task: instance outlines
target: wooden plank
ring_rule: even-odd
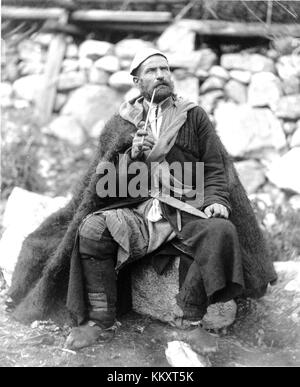
[[[44,82],[42,86],[36,107],[38,112],[39,120],[39,125],[44,125],[50,121],[52,114],[55,101],[57,88],[57,84],[63,60],[64,59],[67,46],[67,39],[66,34],[60,33],[53,36],[48,49],[47,59],[44,72]],[[68,15],[65,11],[65,13],[59,20],[61,24],[66,24],[68,20]]]
[[[87,22],[87,27],[91,30],[96,29],[100,31],[121,31],[131,33],[131,32],[144,33],[149,33],[159,35],[165,31],[169,24],[165,23],[121,23],[117,23],[107,22],[109,23],[101,22]]]
[[[171,13],[167,12],[125,11],[95,10],[79,10],[73,12],[71,18],[75,21],[102,22],[119,22],[130,23],[134,22],[141,23],[166,23],[171,21],[172,17]],[[2,9],[2,15],[3,19],[20,20],[32,20],[57,19],[63,16],[64,10],[59,8],[46,8],[14,7],[4,6]]]
[[[3,19],[20,20],[36,20],[57,19],[62,17],[65,11],[59,8],[45,8],[17,7],[3,6],[1,9],[1,14]]]
[[[276,24],[274,23],[269,26],[267,24],[259,23],[249,23],[231,22],[212,20],[201,20],[183,19],[176,24],[179,26],[183,26],[192,30],[201,35],[215,36],[248,37],[261,37],[270,38],[275,35],[278,36],[287,35],[295,37],[300,37],[300,24]]]
[[[73,12],[71,18],[74,21],[105,22],[117,22],[130,23],[134,22],[141,23],[167,23],[171,21],[172,17],[171,13],[167,12],[126,11],[120,11],[98,10],[79,10]]]
[[[2,5],[12,5],[23,6],[32,5],[37,6],[50,7],[57,6],[57,0],[47,0],[47,2],[44,0],[2,0]],[[149,5],[153,5],[155,6],[159,4],[173,5],[174,4],[181,4],[184,6],[189,1],[185,0],[130,0],[130,4],[134,4],[143,5],[141,4]],[[99,5],[103,6],[109,3],[113,5],[122,5],[125,0],[91,0],[87,1],[83,0],[76,0],[75,4],[77,3],[78,8],[83,9],[88,2],[89,7],[91,5],[96,7]]]

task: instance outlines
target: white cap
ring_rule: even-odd
[[[160,55],[164,57],[167,61],[167,58],[163,53],[156,49],[152,48],[145,48],[137,52],[132,62],[130,69],[130,74],[133,75],[133,72],[147,59],[152,56],[156,55]]]

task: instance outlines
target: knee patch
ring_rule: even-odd
[[[99,241],[101,237],[106,228],[106,222],[105,217],[101,214],[93,214],[84,219],[79,228],[79,236],[85,238],[97,241],[98,239]]]
[[[106,225],[105,219],[103,215],[97,215],[92,215],[85,219],[79,229],[79,251],[81,255],[86,255],[94,257],[101,260],[109,259],[113,258],[115,262],[118,245],[114,240],[111,235]]]

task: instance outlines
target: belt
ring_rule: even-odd
[[[208,217],[204,212],[190,205],[189,204],[175,198],[167,195],[163,195],[159,192],[154,193],[150,191],[150,196],[157,199],[161,202],[165,203],[171,206],[172,207],[177,209],[177,225],[180,232],[182,228],[181,225],[181,218],[180,211],[183,211],[199,217],[205,219],[209,218]]]

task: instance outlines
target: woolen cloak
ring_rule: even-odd
[[[96,172],[97,165],[103,161],[117,162],[118,154],[123,154],[132,144],[132,134],[136,131],[136,127],[116,113],[106,124],[100,136],[98,146],[93,159],[87,171],[79,182],[76,190],[70,202],[62,209],[53,214],[44,221],[41,226],[27,237],[24,242],[13,274],[11,286],[8,293],[14,303],[13,315],[17,320],[27,323],[37,320],[51,318],[60,322],[69,322],[74,321],[67,306],[67,294],[69,290],[68,305],[74,305],[78,314],[83,316],[85,307],[83,298],[82,275],[79,265],[70,262],[78,262],[78,250],[76,244],[76,237],[78,228],[82,220],[89,214],[99,209],[114,207],[114,203],[107,198],[99,198],[96,193],[96,184],[99,178]],[[221,154],[227,181],[231,208],[230,220],[236,227],[241,247],[243,267],[245,275],[246,287],[245,296],[259,297],[263,295],[268,283],[276,282],[276,275],[271,258],[268,253],[263,236],[246,193],[239,179],[231,159],[216,133],[214,131],[214,145]],[[122,205],[127,204],[124,199]],[[72,280],[69,285],[70,276]]]

